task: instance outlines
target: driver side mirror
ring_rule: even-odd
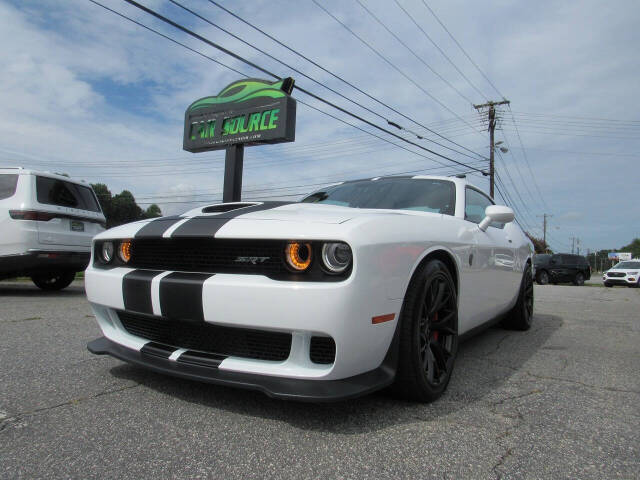
[[[513,221],[515,217],[513,210],[509,207],[496,205],[491,205],[485,208],[485,218],[480,222],[478,226],[481,231],[486,231],[490,224],[494,222],[504,224],[509,223]]]

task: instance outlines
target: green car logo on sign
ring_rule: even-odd
[[[185,116],[183,149],[192,152],[198,152],[223,149],[234,144],[244,144],[248,145],[290,142],[295,140],[296,102],[290,95],[293,85],[293,79],[287,78],[274,83],[258,79],[247,79],[234,82],[227,86],[216,96],[199,99],[188,107]]]

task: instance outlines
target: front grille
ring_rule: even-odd
[[[261,360],[282,361],[289,357],[292,336],[288,333],[274,332],[189,322],[170,320],[163,317],[143,315],[120,311],[118,316],[125,330],[131,334],[151,341],[176,347],[227,356],[236,356]]]
[[[313,363],[322,364],[331,364],[335,362],[336,347],[334,339],[330,337],[321,337],[315,336],[311,338],[310,347],[310,358]]]
[[[230,240],[207,238],[195,238],[179,239],[159,238],[157,239],[133,239],[131,247],[131,259],[127,266],[135,268],[171,271],[214,273],[236,273],[270,275],[286,274],[287,270],[282,260],[285,242],[277,240]]]
[[[623,272],[608,272],[607,275],[609,277],[625,277],[625,273]]]

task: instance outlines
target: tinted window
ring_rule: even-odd
[[[91,189],[88,187],[57,179],[37,176],[36,181],[37,199],[39,203],[61,206],[99,212],[100,208]]]
[[[493,204],[492,203],[489,198],[474,189],[468,188],[466,190],[465,215],[465,219],[475,223],[479,223],[485,218],[485,208]]]
[[[546,263],[550,260],[551,256],[550,254],[539,254],[534,256],[534,264],[539,264]]]
[[[323,191],[317,192],[309,196],[302,201],[306,203],[323,203],[358,208],[395,209],[401,209],[440,213],[450,215],[455,215],[455,185],[451,181],[442,180],[399,178],[385,178],[374,181],[367,180],[352,182],[330,187]]]
[[[625,261],[617,264],[612,268],[621,269],[640,269],[640,261]]]
[[[494,204],[488,196],[472,188],[466,188],[465,213],[465,219],[475,223],[479,223],[484,219],[486,207]],[[502,229],[505,225],[501,223],[493,222],[489,226]]]
[[[0,174],[0,200],[8,198],[14,195],[16,191],[17,183],[18,179],[18,175],[14,174]]]

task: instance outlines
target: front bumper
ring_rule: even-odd
[[[630,277],[613,277],[603,276],[603,282],[614,285],[632,286],[640,284],[640,279],[638,276]]]
[[[319,402],[328,402],[344,400],[361,396],[386,387],[394,381],[395,369],[386,362],[374,370],[345,379],[323,381],[278,377],[222,370],[218,368],[218,362],[213,358],[202,357],[202,362],[192,358],[185,362],[180,359],[165,358],[162,348],[142,350],[127,348],[105,337],[101,337],[87,344],[88,350],[94,354],[102,355],[107,354],[124,361],[147,368],[156,372],[196,381],[261,391],[271,397],[288,400]]]
[[[130,333],[119,319],[119,312],[136,313],[158,318],[187,321],[195,324],[286,333],[291,335],[291,348],[288,358],[278,361],[268,361],[232,354],[221,362],[217,369],[238,373],[323,382],[346,379],[375,370],[381,366],[390,348],[402,303],[402,299],[389,299],[382,283],[369,274],[360,279],[356,272],[345,282],[300,282],[278,281],[258,275],[217,274],[211,275],[164,272],[123,268],[99,269],[90,266],[85,273],[85,290],[104,336],[123,347],[138,351],[153,338]],[[332,364],[319,364],[312,361],[310,344],[316,336],[333,338],[335,345],[335,356]],[[373,323],[373,317],[391,314],[393,319],[383,323]],[[176,348],[193,348],[174,342]]]

